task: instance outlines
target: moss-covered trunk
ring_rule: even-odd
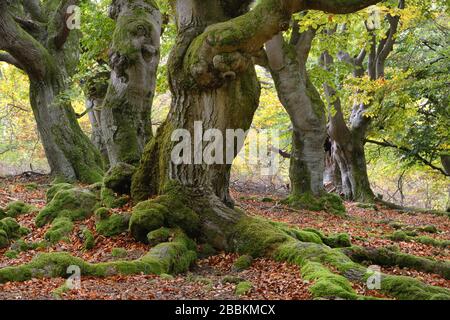
[[[157,68],[159,63],[160,51],[160,40],[162,20],[159,10],[153,0],[141,0],[137,1],[123,0],[114,0],[110,8],[110,16],[117,21],[110,50],[110,58],[111,76],[110,83],[101,112],[101,125],[111,167],[120,162],[137,165],[146,144],[152,135],[151,116],[151,109],[156,83]]]
[[[57,177],[67,180],[78,180],[83,182],[92,183],[102,180],[103,166],[101,157],[98,151],[81,129],[78,123],[77,117],[69,101],[63,97],[63,93],[67,89],[66,85],[67,81],[60,69],[51,74],[43,81],[37,81],[30,77],[30,101],[37,125],[40,136],[52,174]]]

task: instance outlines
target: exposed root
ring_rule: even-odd
[[[383,266],[398,266],[404,268],[409,268],[430,273],[438,274],[448,280],[450,279],[450,262],[436,261],[425,258],[407,254],[388,248],[366,248],[354,246],[349,248],[342,249],[344,253],[354,261],[359,262],[364,262],[364,261]]]
[[[413,213],[426,213],[433,214],[439,216],[445,216],[450,218],[450,212],[435,210],[426,209],[413,207],[405,207],[377,198],[376,197],[376,202],[390,209],[394,209],[399,211]]]
[[[149,274],[179,273],[187,270],[196,259],[195,244],[180,231],[178,231],[171,242],[160,243],[149,251],[146,255],[137,260],[131,261],[118,261],[92,264],[66,253],[43,253],[38,255],[29,263],[17,266],[0,269],[0,283],[12,281],[24,281],[35,278],[68,277],[67,271],[70,266],[76,266],[80,268],[81,275],[88,276],[104,277],[119,274],[127,275],[140,273]]]

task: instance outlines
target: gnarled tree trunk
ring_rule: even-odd
[[[78,3],[74,0],[67,0],[58,2],[48,2],[43,9],[38,2],[14,1],[14,6],[3,0],[0,4],[0,49],[8,52],[2,57],[7,57],[6,61],[22,69],[28,74],[30,81],[30,101],[36,121],[41,140],[53,175],[70,180],[78,180],[91,183],[102,179],[103,165],[100,155],[78,124],[76,115],[65,92],[70,87],[70,75],[74,72],[78,59],[79,41],[77,32],[71,32],[67,23],[69,6]]]
[[[120,162],[136,165],[139,161],[145,145],[152,136],[151,115],[151,109],[156,83],[156,78],[160,55],[160,41],[162,18],[154,0],[113,0],[110,9],[110,17],[117,21],[110,50],[110,58],[111,76],[110,83],[101,112],[101,125],[105,144],[107,149],[110,165],[113,166]]]
[[[174,148],[173,134],[175,129],[183,129],[177,137],[184,133],[194,138],[188,143],[191,151],[199,147],[207,150],[213,141],[195,141],[195,122],[200,121],[203,131],[214,128],[225,138],[227,129],[248,130],[259,100],[259,86],[252,60],[252,55],[258,55],[264,44],[279,32],[288,28],[292,13],[305,9],[320,8],[319,2],[307,3],[302,1],[262,0],[250,11],[244,14],[251,1],[192,0],[174,1],[178,33],[177,40],[169,61],[169,74],[172,102],[168,118],[147,146],[132,184],[132,195],[135,200],[144,200],[152,196],[161,195],[137,206],[130,222],[130,228],[136,239],[145,240],[145,234],[163,225],[182,225],[187,221],[198,221],[198,229],[190,227],[186,232],[221,249],[233,249],[238,245],[235,236],[241,237],[236,228],[249,219],[240,211],[233,209],[228,190],[231,165],[224,163],[209,164],[204,162],[193,164],[195,154],[188,152],[182,156],[191,162],[180,163],[171,161],[171,154]],[[327,1],[319,1],[326,10],[343,13],[362,8],[369,3],[352,2],[346,7]],[[174,207],[177,202],[175,195],[187,194],[184,203],[178,203],[179,208]],[[239,148],[234,147],[231,153],[231,160],[237,155]],[[224,155],[231,149],[224,147]],[[187,206],[189,210],[180,210]]]

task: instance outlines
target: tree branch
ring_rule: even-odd
[[[18,63],[28,75],[40,80],[45,75],[46,67],[43,62],[46,61],[45,55],[48,54],[44,48],[29,34],[19,26],[9,12],[7,2],[3,0],[0,4],[0,49],[9,53]]]
[[[449,176],[445,170],[432,164],[432,163],[418,154],[407,148],[402,146],[398,146],[389,142],[385,141],[379,141],[368,139],[364,140],[368,143],[371,143],[379,146],[397,149],[406,152],[410,154],[427,166],[428,166],[433,169],[438,171],[442,174],[446,176]]]
[[[68,8],[73,5],[77,5],[79,2],[79,0],[62,0],[58,8],[55,13],[54,19],[54,23],[56,24],[58,32],[54,35],[53,40],[54,44],[57,49],[61,49],[67,40],[71,30],[68,26],[67,23],[68,18],[71,17],[72,13],[68,12]]]
[[[22,70],[23,70],[23,66],[11,55],[7,53],[0,53],[0,60],[1,62],[5,62],[9,64],[13,65]]]

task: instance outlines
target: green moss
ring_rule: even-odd
[[[6,213],[1,207],[0,210],[0,220],[1,220],[6,217],[7,217]]]
[[[8,235],[5,230],[1,229],[0,230],[0,248],[4,248],[8,247],[9,243],[9,239]]]
[[[139,241],[148,242],[147,235],[148,233],[162,227],[175,228],[180,228],[190,236],[195,236],[198,232],[200,225],[200,218],[193,210],[186,206],[189,202],[188,198],[180,188],[176,187],[167,186],[164,194],[154,199],[141,202],[134,207],[130,221],[130,230],[134,238]]]
[[[410,268],[421,271],[438,274],[447,279],[450,279],[450,262],[445,261],[437,261],[425,258],[407,254],[401,252],[390,248],[366,248],[355,246],[342,249],[345,254],[349,256],[353,261],[362,262],[364,261],[384,266],[396,266]]]
[[[87,218],[92,214],[97,203],[96,196],[90,191],[85,189],[73,188],[74,189],[61,190],[55,194],[52,200],[48,203],[46,207],[40,211],[36,218],[36,226],[41,227],[50,222],[57,217],[66,217],[72,220],[81,220]]]
[[[365,209],[378,210],[377,206],[375,204],[371,203],[356,203],[356,206],[359,208]]]
[[[253,259],[250,255],[241,255],[233,264],[233,269],[237,271],[242,271],[247,269],[252,265]]]
[[[90,250],[94,248],[95,244],[95,239],[92,233],[89,229],[85,229],[82,231],[83,239],[83,248],[86,250]]]
[[[33,191],[38,189],[39,185],[37,183],[33,182],[25,184],[25,188],[29,191]]]
[[[95,210],[94,214],[97,220],[102,220],[107,219],[110,215],[110,211],[109,209],[104,207],[101,207],[96,210]]]
[[[131,261],[117,261],[93,264],[86,262],[80,258],[74,257],[69,254],[62,252],[43,253],[39,254],[29,263],[17,266],[4,268],[0,269],[0,283],[12,281],[25,281],[34,278],[67,277],[67,271],[69,266],[75,265],[80,267],[81,275],[87,276],[104,277],[119,274],[151,274],[178,273],[186,271],[196,259],[195,244],[179,230],[174,236],[173,242],[162,243],[151,249],[146,255],[139,259]]]
[[[160,278],[167,281],[174,280],[174,277],[172,275],[163,273],[163,274],[160,275]]]
[[[47,202],[50,202],[58,192],[62,190],[66,190],[74,188],[75,187],[71,184],[67,183],[56,183],[58,184],[53,184],[47,191],[46,196]]]
[[[109,237],[115,236],[120,234],[128,230],[128,227],[130,219],[130,215],[125,213],[120,214],[113,214],[109,217],[105,219],[101,220],[96,223],[96,231],[100,234]]]
[[[283,200],[283,203],[295,208],[303,209],[313,211],[325,211],[337,215],[345,215],[346,211],[345,207],[341,198],[334,194],[325,194],[319,197],[317,197],[310,193],[303,193],[298,195],[290,195],[287,199]]]
[[[234,229],[234,240],[235,244],[234,246],[236,251],[241,254],[248,254],[254,257],[258,257],[270,252],[272,250],[280,243],[284,242],[288,237],[284,232],[279,229],[274,227],[268,222],[262,219],[250,217],[243,217],[236,225]]]
[[[31,212],[33,209],[33,207],[21,201],[15,201],[8,204],[5,209],[6,215],[9,217],[16,218],[17,216]]]
[[[18,251],[14,250],[8,250],[8,251],[4,253],[4,256],[10,259],[14,259],[18,257],[19,253]]]
[[[295,238],[303,242],[309,242],[321,244],[323,242],[320,236],[316,233],[304,230],[300,230],[296,228],[289,228],[288,230],[287,228],[288,235],[289,234]]]
[[[74,227],[73,223],[70,218],[64,217],[59,217],[53,220],[51,228],[45,233],[44,238],[48,241],[53,244],[58,242],[69,235],[72,231]]]
[[[36,242],[27,242],[22,239],[18,239],[11,244],[11,249],[14,250],[22,252],[30,250],[35,250],[39,248],[44,248],[47,246],[47,242],[46,241]]]
[[[336,248],[349,247],[353,244],[351,244],[351,239],[349,235],[345,233],[338,233],[340,234],[335,234],[324,238],[323,241],[325,244],[333,248]]]
[[[103,181],[104,187],[110,189],[119,194],[130,194],[131,183],[132,177],[136,170],[135,166],[125,163],[118,163],[108,170],[105,176]]]
[[[21,228],[19,224],[18,224],[16,220],[10,217],[8,217],[1,220],[0,221],[0,248],[3,248],[9,246],[11,240],[19,238],[21,235]]]
[[[394,241],[407,241],[409,240],[409,236],[403,231],[398,230],[393,233],[393,234],[389,236],[390,239]]]
[[[438,228],[437,230],[436,226],[432,225],[428,225],[421,227],[417,228],[418,231],[430,233],[438,233]]]
[[[170,238],[172,233],[170,229],[163,227],[156,230],[152,231],[148,233],[147,238],[149,245],[153,246],[163,242],[166,242]]]
[[[53,295],[55,299],[61,299],[63,294],[71,290],[67,282],[63,282],[65,283],[61,285],[61,286],[52,291],[52,295]]]
[[[25,236],[30,234],[31,232],[32,231],[28,228],[24,227],[20,227],[19,230],[20,237],[21,236]]]
[[[302,277],[307,280],[314,281],[314,284],[309,289],[315,298],[335,298],[337,297],[345,299],[357,299],[357,295],[353,289],[350,282],[343,276],[335,274],[323,265],[317,262],[306,262],[301,269]]]
[[[122,248],[113,248],[111,252],[111,255],[115,258],[123,258],[127,257],[128,254],[126,249]]]
[[[273,199],[268,197],[265,197],[261,199],[261,203],[262,202],[270,203],[275,201]]]
[[[123,206],[128,203],[130,197],[126,196],[119,196],[114,193],[114,191],[108,188],[104,187],[102,187],[101,192],[101,201],[102,205],[108,208],[119,208]]]
[[[235,294],[239,296],[248,294],[249,293],[250,293],[253,287],[253,284],[249,281],[243,281],[241,282],[240,282],[236,285]]]
[[[421,282],[416,279],[409,277],[402,276],[398,276],[384,275],[381,279],[381,291],[390,295],[394,296],[399,299],[406,300],[450,300],[450,290],[444,288],[433,286],[428,285]]]

